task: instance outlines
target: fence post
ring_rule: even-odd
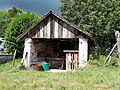
[[[117,44],[118,52],[119,60],[120,62],[120,35],[119,31],[116,31],[115,33]]]
[[[14,66],[15,62],[15,58],[17,50],[15,50],[13,58],[13,61],[12,66]]]

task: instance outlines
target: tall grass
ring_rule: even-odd
[[[89,65],[84,68],[79,69],[73,72],[64,72],[60,73],[44,72],[28,70],[20,70],[18,69],[19,63],[19,59],[18,61],[13,68],[12,66],[11,68],[12,63],[11,61],[7,63],[3,64],[0,64],[0,90],[119,90],[120,88],[120,67],[112,67],[114,66],[106,67],[101,67],[90,65]]]

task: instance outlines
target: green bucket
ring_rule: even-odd
[[[48,63],[43,63],[42,66],[43,71],[48,71],[49,70]]]

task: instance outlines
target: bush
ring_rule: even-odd
[[[12,20],[7,28],[7,29],[5,33],[5,47],[8,53],[14,53],[14,52],[17,48],[17,55],[18,57],[22,55],[23,49],[23,45],[24,47],[23,41],[17,41],[16,39],[18,36],[19,35],[25,31],[26,30],[28,30],[26,29],[32,25],[37,22],[40,17],[36,14],[34,13],[31,14],[30,12],[24,12],[26,13],[21,13],[23,14],[18,15],[12,19]]]
[[[89,64],[94,65],[100,66],[103,65],[103,64],[105,61],[107,57],[103,55],[98,56],[96,55],[90,55],[89,62]],[[105,66],[119,66],[119,63],[117,59],[119,58],[117,58],[113,56],[112,56],[108,62],[107,62]]]

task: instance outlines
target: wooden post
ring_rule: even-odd
[[[72,55],[69,51],[68,56],[68,71],[72,70],[71,69],[72,56]]]
[[[13,67],[15,63],[15,58],[17,50],[15,50],[13,58]]]
[[[66,69],[68,72],[68,53],[66,53]]]
[[[78,54],[76,52],[74,55],[74,69],[77,68],[78,68]]]
[[[116,31],[115,33],[117,44],[118,52],[119,60],[120,62],[120,35],[119,31]]]

